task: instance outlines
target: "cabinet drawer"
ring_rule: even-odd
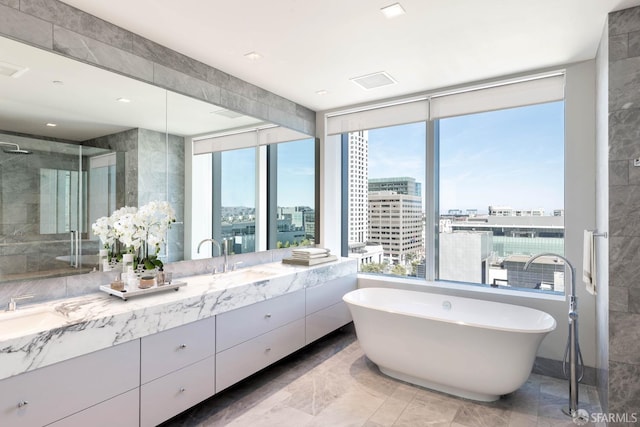
[[[311,287],[306,289],[306,311],[307,315],[328,307],[342,301],[342,297],[347,293],[357,288],[357,275],[351,275],[331,280],[317,286]]]
[[[305,334],[305,319],[300,319],[291,323],[217,354],[216,359],[216,392],[219,392],[244,378],[277,361],[304,346]]]
[[[114,426],[123,427],[139,427],[139,389],[135,389],[120,395],[68,417],[49,425],[48,427],[110,427]]]
[[[154,334],[141,339],[141,383],[143,384],[215,354],[215,316]]]
[[[140,340],[132,341],[45,367],[0,381],[0,414],[3,425],[15,427],[22,426],[43,426],[135,388],[139,387],[140,364]],[[29,402],[25,405],[19,406],[19,402]]]
[[[143,385],[140,389],[140,426],[154,426],[182,412],[214,394],[214,355],[201,361]]]
[[[216,352],[222,351],[284,325],[305,316],[305,296],[304,289],[291,293],[224,313],[217,316],[216,331]]]
[[[343,301],[326,308],[318,311],[306,317],[306,345],[320,338],[352,321],[351,315],[347,305]]]

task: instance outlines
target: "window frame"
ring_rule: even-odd
[[[492,111],[557,101],[562,100],[566,104],[565,90],[567,70],[562,69],[497,81],[489,83],[398,100],[385,104],[376,104],[363,107],[359,109],[332,112],[325,115],[326,133],[325,138],[333,137],[340,128],[340,133],[341,173],[343,178],[341,182],[341,256],[348,256],[349,224],[348,183],[350,179],[348,172],[349,160],[348,133],[359,130],[366,130],[424,121],[426,126],[425,205],[425,240],[426,266],[425,277],[402,277],[413,282],[424,282],[444,284],[458,283],[438,279],[439,251],[438,243],[439,211],[439,119],[454,116],[459,114],[437,116],[438,112],[432,114],[431,104],[435,101],[439,102],[447,96],[455,97],[457,102],[468,94],[478,93],[486,89],[489,96],[485,99],[491,99],[491,93],[499,93],[502,98],[485,109],[466,111],[460,115]],[[427,103],[427,116],[422,120],[415,120],[416,114],[409,114],[409,118],[390,119],[386,118],[380,126],[374,121],[383,114],[394,115],[394,107],[404,106],[396,112],[407,111],[406,105],[415,104],[422,101]],[[518,96],[509,98],[507,91],[512,88],[520,89],[523,84],[523,100],[532,95],[531,101],[518,100]],[[564,125],[563,146],[566,158],[567,154],[567,125],[565,116]],[[463,287],[475,286],[493,289],[488,285],[459,282]],[[397,278],[391,275],[376,275],[374,276],[386,279]],[[536,82],[543,82],[543,90],[536,90]],[[513,288],[517,292],[530,292],[525,288]],[[566,188],[567,182],[567,169],[565,165],[564,171]],[[562,95],[558,98],[559,77]],[[358,117],[360,112],[364,117]],[[534,291],[542,293],[546,291]]]
[[[255,217],[255,246],[254,253],[270,250],[276,248],[278,228],[277,223],[277,144],[312,140],[314,145],[314,187],[315,241],[318,242],[320,230],[321,214],[319,207],[321,175],[320,170],[320,139],[289,129],[271,125],[260,128],[243,129],[235,131],[195,136],[185,141],[187,158],[200,155],[211,155],[210,169],[211,187],[211,207],[210,224],[211,236],[221,236],[221,218],[220,214],[221,200],[221,153],[244,149],[255,149]],[[206,254],[196,254],[195,247],[202,236],[193,236],[194,221],[186,221],[190,232],[185,234],[186,244],[185,258],[193,259],[206,258]],[[194,190],[192,161],[187,169],[190,173],[187,187],[192,194]],[[189,205],[193,207],[193,197],[189,197]]]

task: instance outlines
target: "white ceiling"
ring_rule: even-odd
[[[395,0],[236,0],[225,1],[195,0],[108,0],[62,0],[66,3],[317,111],[408,94],[594,58],[607,13],[640,4],[639,0],[399,0],[407,14],[388,21],[380,12],[380,8],[392,4]],[[384,70],[399,82],[395,85],[364,91],[349,79]],[[243,56],[254,51],[262,55],[262,59],[251,61]],[[324,95],[315,94],[320,90],[329,91]]]
[[[219,114],[228,110],[148,84],[77,61],[32,47],[0,36],[0,63],[6,63],[29,69],[16,78],[0,75],[0,129],[8,131],[75,141],[83,141],[133,128],[142,128],[179,135],[196,135],[266,124],[261,120],[242,115],[229,117]],[[3,136],[0,140],[7,142],[15,142],[36,150],[23,138]],[[130,103],[117,102],[117,98],[128,98]],[[56,123],[57,127],[47,127],[46,123]]]

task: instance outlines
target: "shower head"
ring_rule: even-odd
[[[10,154],[30,154],[33,152],[23,149],[21,149],[18,144],[14,143],[4,142],[0,141],[0,145],[6,145],[14,147],[15,148],[2,148],[3,152]]]

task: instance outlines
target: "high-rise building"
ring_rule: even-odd
[[[416,182],[415,178],[407,177],[392,177],[388,178],[373,178],[368,180],[368,188],[369,192],[382,191],[392,191],[401,194],[413,195],[421,197],[421,183]]]
[[[422,201],[420,196],[405,194],[399,194],[393,191],[369,192],[369,242],[373,244],[381,244],[384,250],[384,256],[392,262],[404,264],[411,258],[418,259],[424,256],[422,209]]]
[[[349,155],[348,170],[349,181],[348,186],[349,209],[348,216],[348,233],[349,245],[367,242],[369,229],[368,219],[368,130],[348,133],[348,151]]]

